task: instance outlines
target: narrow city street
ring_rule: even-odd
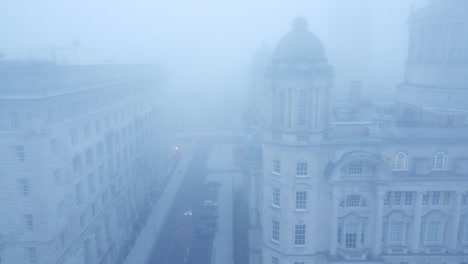
[[[202,264],[219,263],[228,264],[233,263],[233,191],[236,180],[241,178],[238,169],[234,164],[232,146],[224,145],[215,145],[201,144],[195,152],[193,159],[186,171],[183,182],[178,191],[180,194],[176,198],[159,233],[159,239],[155,242],[147,263],[152,264]]]

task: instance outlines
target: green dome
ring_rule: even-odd
[[[294,21],[292,30],[284,36],[282,38],[277,45],[275,50],[274,57],[275,59],[284,60],[300,60],[305,59],[322,60],[326,60],[326,55],[324,47],[320,39],[314,34],[308,30],[308,24],[305,18],[301,17],[297,17]]]

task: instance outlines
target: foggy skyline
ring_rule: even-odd
[[[403,64],[406,56],[407,36],[407,20],[412,6],[420,7],[425,0],[400,1],[294,1],[286,3],[279,1],[216,1],[208,0],[193,2],[176,1],[164,2],[140,1],[136,2],[120,1],[82,1],[78,2],[53,0],[43,1],[20,1],[3,1],[0,9],[2,40],[0,51],[8,59],[25,59],[30,57],[50,60],[53,46],[59,63],[62,57],[70,57],[70,46],[79,43],[76,58],[69,58],[69,63],[89,64],[105,62],[128,63],[157,63],[166,66],[170,76],[179,76],[170,80],[174,87],[183,87],[187,92],[197,86],[197,91],[234,90],[246,85],[245,79],[247,66],[256,50],[264,43],[272,50],[283,35],[289,31],[294,17],[303,16],[309,20],[309,29],[323,41],[330,64],[335,67],[336,79],[336,89],[347,89],[347,84],[350,79],[358,78],[364,80],[364,86],[383,86],[388,90],[403,79]]]

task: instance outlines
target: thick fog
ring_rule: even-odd
[[[406,55],[408,29],[406,23],[412,8],[420,6],[424,1],[420,0],[377,1],[373,0],[339,1],[298,0],[292,1],[216,1],[212,0],[192,1],[129,1],[93,0],[75,1],[47,0],[42,1],[9,0],[0,2],[0,31],[2,35],[0,51],[8,59],[22,58],[55,59],[60,63],[77,64],[110,63],[158,63],[167,68],[171,85],[171,91],[181,91],[181,95],[176,97],[177,105],[196,104],[208,99],[209,105],[234,101],[240,103],[246,98],[248,66],[256,50],[265,44],[272,50],[282,36],[290,30],[293,19],[299,15],[308,18],[310,28],[324,43],[330,64],[335,67],[336,77],[334,91],[340,97],[340,91],[346,93],[350,79],[362,79],[364,90],[377,94],[392,95],[395,84],[403,80],[403,65]]]

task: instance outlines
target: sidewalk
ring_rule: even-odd
[[[136,240],[134,247],[132,248],[125,261],[124,264],[145,264],[157,238],[166,217],[176,197],[178,188],[181,185],[188,166],[193,156],[193,148],[189,147],[185,147],[182,149],[183,155],[181,160],[163,191],[160,198],[153,208],[146,224],[142,229]],[[180,169],[182,173],[177,173]]]
[[[215,235],[213,243],[213,252],[211,264],[234,264],[233,251],[233,200],[233,182],[237,180],[240,176],[238,173],[216,173],[214,174],[208,175],[207,180],[220,182],[221,184],[218,194],[218,210],[219,216],[218,223],[218,230]],[[237,169],[234,159],[232,146],[224,145],[213,147],[208,162],[207,168],[219,170],[230,170]]]

